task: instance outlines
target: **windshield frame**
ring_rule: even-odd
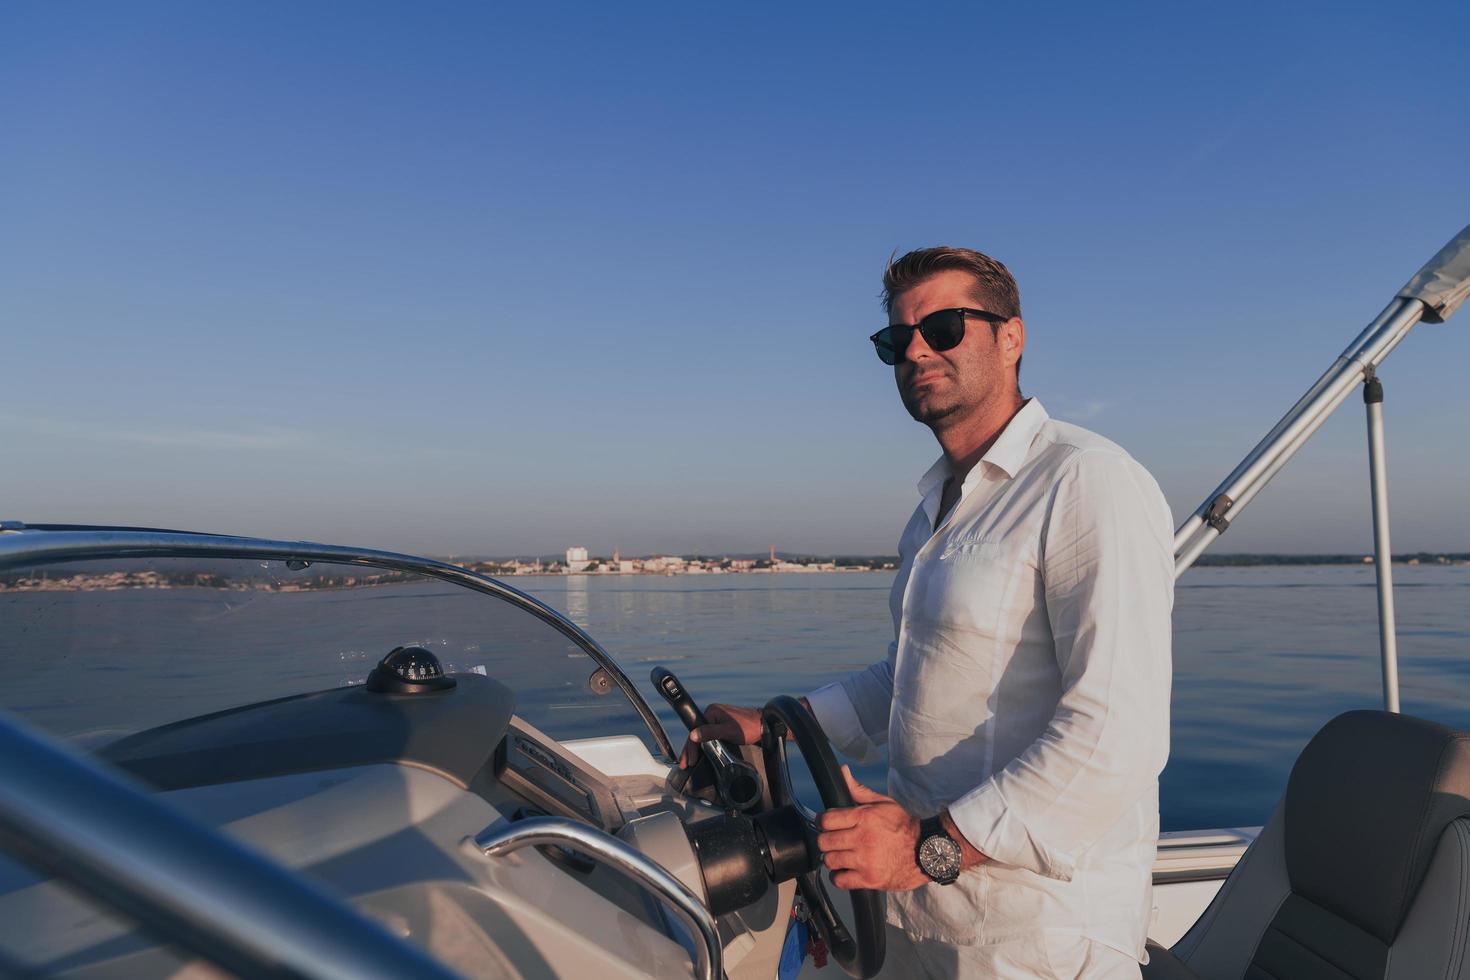
[[[0,522],[0,572],[18,567],[112,558],[227,558],[334,563],[414,573],[448,582],[508,602],[557,630],[590,657],[622,691],[647,726],[666,763],[672,764],[676,756],[661,723],[616,661],[587,632],[549,605],[496,579],[449,563],[400,553],[300,541],[288,541],[184,531],[80,525],[27,525],[12,521]]]

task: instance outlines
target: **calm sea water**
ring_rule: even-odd
[[[1314,731],[1341,710],[1382,706],[1375,591],[1372,568],[1335,565],[1192,569],[1176,586],[1172,754],[1161,783],[1164,830],[1261,824],[1283,790],[1292,761]],[[892,573],[809,574],[517,579],[514,583],[563,611],[598,638],[642,687],[653,664],[664,664],[680,676],[698,700],[758,704],[774,694],[802,692],[881,658],[892,635],[886,600]],[[1394,567],[1399,634],[1402,709],[1459,727],[1470,727],[1470,566],[1420,566]],[[883,785],[883,764],[859,771],[869,785]],[[660,701],[656,705],[672,738],[681,730]]]
[[[362,574],[348,567],[288,570],[280,562],[213,561],[186,567],[215,574],[228,585],[0,594],[0,662],[8,667],[0,707],[80,744],[98,744],[122,734],[254,701],[360,682],[375,662],[396,644],[431,646],[452,671],[480,667],[518,691],[518,711],[557,738],[639,730],[641,725],[624,698],[593,693],[594,663],[553,629],[502,602],[438,581],[290,591],[316,574]],[[1291,763],[1312,733],[1341,710],[1381,705],[1374,577],[1371,567],[1195,568],[1177,584],[1171,760],[1162,780],[1164,829],[1261,824],[1282,792]],[[886,602],[891,572],[769,575],[545,577],[512,580],[581,624],[617,658],[679,745],[682,729],[648,684],[649,668],[660,663],[678,674],[701,704],[720,701],[758,705],[777,693],[799,694],[881,658],[892,635]],[[1470,566],[1396,566],[1402,705],[1409,712],[1470,729]],[[868,785],[883,786],[884,765],[859,768]],[[157,559],[148,568],[179,571],[180,563]],[[99,574],[112,565],[55,570]]]

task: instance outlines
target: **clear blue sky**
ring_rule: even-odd
[[[978,247],[1006,261],[1019,278],[1029,332],[1022,386],[1052,411],[1115,438],[1155,472],[1181,519],[1426,259],[1470,220],[1470,82],[1464,60],[1470,5],[880,5],[196,3],[8,3],[0,11],[0,517],[176,526],[463,554],[552,552],[576,543],[600,552],[792,550],[891,553],[936,444],[904,411],[865,337],[885,321],[875,298],[889,252],[943,242]],[[1420,326],[1385,368],[1396,549],[1469,549],[1470,310],[1455,322]],[[1356,551],[1370,547],[1362,409],[1355,398],[1218,546],[1223,551]]]

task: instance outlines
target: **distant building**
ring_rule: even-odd
[[[576,573],[585,571],[591,563],[589,559],[588,552],[585,547],[569,547],[565,554],[568,573]]]

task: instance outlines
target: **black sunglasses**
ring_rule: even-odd
[[[953,308],[934,311],[914,325],[891,324],[870,337],[882,362],[888,365],[895,365],[904,359],[904,354],[916,330],[921,334],[926,344],[936,352],[951,350],[963,340],[965,329],[965,316],[971,316],[985,320],[993,324],[1007,321],[1009,317],[973,308]]]

